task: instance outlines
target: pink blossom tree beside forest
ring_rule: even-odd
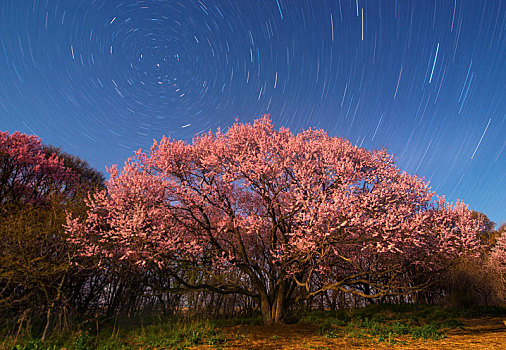
[[[64,166],[63,161],[57,154],[48,154],[38,137],[15,132],[11,135],[7,132],[0,132],[0,205],[28,203],[39,204],[47,202],[51,196],[66,193],[71,193],[75,188],[78,178],[70,169]]]
[[[169,138],[154,143],[149,152],[136,151],[120,171],[114,166],[109,169],[111,177],[106,190],[89,197],[89,210],[85,218],[68,217],[67,229],[84,255],[96,255],[103,265],[117,260],[128,261],[136,266],[172,276],[185,288],[248,295],[258,300],[265,324],[281,322],[290,303],[313,297],[330,289],[359,294],[368,298],[410,293],[422,289],[431,282],[430,278],[460,256],[478,254],[479,242],[476,235],[479,225],[464,203],[451,204],[434,194],[423,180],[400,171],[395,165],[393,157],[384,150],[370,151],[353,145],[347,140],[329,136],[322,130],[306,130],[295,135],[285,128],[275,129],[269,117],[265,116],[249,124],[236,123],[225,133],[218,131],[195,136],[191,144]],[[190,281],[181,266],[190,266],[209,276],[205,281]]]
[[[45,146],[38,137],[15,132],[11,134],[0,131],[0,322],[2,326],[8,328],[9,323],[17,324],[18,334],[24,323],[28,329],[31,320],[43,320],[45,324],[41,338],[44,340],[56,318],[66,317],[68,305],[79,298],[79,291],[86,277],[81,266],[71,266],[70,262],[74,247],[68,241],[63,227],[68,212],[79,212],[84,208],[81,197],[91,190],[103,184],[103,175],[89,167],[87,163],[52,146]]]

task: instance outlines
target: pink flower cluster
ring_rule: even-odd
[[[54,154],[47,154],[39,138],[32,135],[28,135],[16,132],[11,135],[7,132],[0,132],[0,165],[1,169],[0,188],[0,204],[15,202],[28,203],[41,203],[47,201],[50,196],[68,191],[71,186],[76,183],[76,176],[68,169],[63,165],[63,161]]]
[[[154,144],[149,152],[138,151],[119,172],[115,166],[109,169],[111,176],[106,190],[89,198],[89,213],[84,220],[68,219],[68,230],[87,255],[98,254],[106,258],[128,260],[138,264],[153,263],[160,267],[183,261],[197,263],[209,262],[219,269],[241,271],[252,280],[267,280],[269,276],[299,276],[313,272],[343,275],[397,266],[413,265],[436,269],[447,260],[466,254],[477,254],[479,245],[476,235],[479,226],[464,203],[451,204],[436,196],[422,179],[402,172],[395,166],[393,157],[384,150],[370,151],[353,145],[347,140],[329,136],[322,130],[307,130],[295,135],[285,128],[276,130],[267,115],[251,124],[236,123],[225,133],[218,131],[195,136],[191,144],[165,137]]]

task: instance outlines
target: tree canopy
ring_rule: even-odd
[[[72,191],[76,182],[76,174],[64,166],[62,160],[55,154],[46,153],[40,139],[35,136],[16,132],[11,135],[6,132],[0,132],[0,204],[39,203],[47,201],[50,196]]]
[[[83,211],[82,197],[95,188],[104,188],[104,176],[77,157],[66,154],[53,147],[43,145],[38,137],[17,132],[10,134],[6,132],[0,132],[0,320],[0,325],[5,320],[17,321],[19,328],[33,316],[38,317],[45,314],[44,338],[56,309],[60,309],[60,317],[72,302],[64,299],[81,286],[76,278],[81,272],[79,268],[71,266],[73,247],[67,240],[63,225],[68,212],[77,213]]]
[[[427,271],[437,272],[458,256],[476,254],[480,245],[477,234],[481,226],[464,203],[452,204],[434,194],[424,180],[401,171],[395,166],[394,157],[384,150],[370,151],[353,145],[345,139],[330,136],[322,130],[309,129],[295,135],[286,128],[275,129],[269,117],[265,116],[250,124],[236,123],[224,133],[219,130],[195,136],[191,144],[165,137],[159,142],[155,142],[148,152],[137,151],[119,172],[116,166],[111,167],[107,189],[92,196],[88,202],[89,211],[84,219],[69,216],[66,227],[83,255],[97,255],[104,266],[125,260],[138,268],[172,276],[185,288],[248,295],[258,300],[265,323],[282,322],[287,307],[293,302],[310,298],[329,289],[351,292],[370,298],[407,293],[421,289],[429,283]],[[184,272],[187,267],[199,270],[205,278],[190,280]]]

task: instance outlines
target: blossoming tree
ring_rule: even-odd
[[[28,135],[17,132],[11,134],[0,131],[0,205],[27,203],[41,204],[48,201],[52,195],[73,191],[78,178],[71,170],[63,165],[63,160],[53,153],[48,154],[40,139],[33,135]]]
[[[103,184],[103,175],[89,167],[87,163],[76,157],[65,153],[51,146],[45,146],[38,137],[17,132],[11,134],[0,131],[0,322],[17,320],[20,331],[24,322],[28,324],[30,319],[45,314],[46,322],[42,335],[44,339],[56,313],[65,314],[64,300],[67,305],[72,303],[62,295],[76,295],[75,290],[79,291],[78,283],[85,276],[79,267],[69,266],[69,258],[73,252],[66,239],[63,228],[67,211],[78,212],[83,208],[81,196],[95,187]]]
[[[126,260],[144,268],[152,267],[174,277],[183,287],[225,293],[239,293],[257,298],[265,324],[282,322],[288,303],[309,298],[331,289],[354,293],[371,298],[417,291],[429,282],[427,278],[413,278],[413,271],[438,271],[451,259],[463,254],[475,254],[479,245],[476,235],[479,223],[471,218],[471,213],[463,203],[450,204],[430,191],[427,183],[396,168],[393,157],[384,150],[370,151],[354,146],[346,140],[329,136],[322,130],[307,130],[295,135],[285,128],[275,129],[269,117],[265,116],[249,124],[236,123],[225,133],[218,131],[196,136],[191,144],[167,138],[155,143],[147,154],[140,150],[126,162],[120,173],[114,165],[109,171],[111,176],[106,190],[89,198],[89,214],[83,219],[68,217],[67,228],[85,255],[98,255],[103,261]],[[180,266],[190,266],[208,273],[209,279],[189,282]],[[368,285],[368,294],[354,287]]]

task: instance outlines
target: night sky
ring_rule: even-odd
[[[296,132],[311,127],[324,128],[330,135],[343,137],[358,145],[371,149],[384,146],[397,157],[400,168],[430,180],[433,190],[453,201],[460,198],[498,223],[506,220],[506,1],[496,0],[215,0],[145,0],[0,0],[0,130],[19,131],[40,136],[45,144],[52,144],[85,159],[94,167],[105,172],[105,165],[120,164],[138,148],[147,148],[164,134],[187,140],[197,133],[220,127],[225,130],[238,117],[241,122],[248,122],[265,113],[270,113],[276,126],[286,126]]]

